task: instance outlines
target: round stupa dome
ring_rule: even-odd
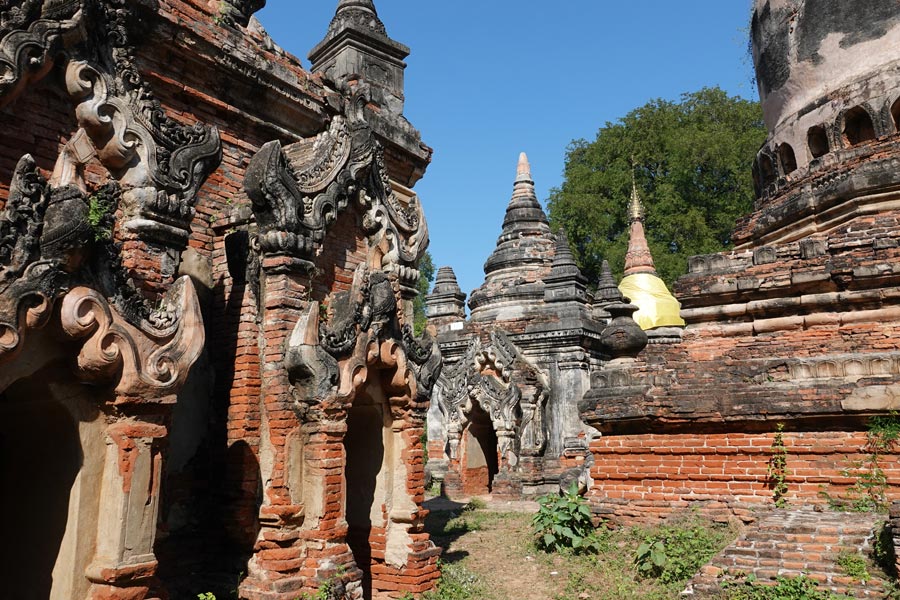
[[[751,26],[751,41],[765,123],[769,131],[769,139],[757,162],[757,181],[762,195],[770,186],[781,187],[780,179],[796,179],[825,155],[896,133],[900,110],[900,9],[899,0],[755,0]]]

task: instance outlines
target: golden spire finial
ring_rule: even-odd
[[[643,221],[644,215],[644,208],[637,189],[635,173],[633,168],[632,173],[632,193],[629,208],[629,222],[639,221]]]

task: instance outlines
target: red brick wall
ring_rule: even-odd
[[[665,516],[676,510],[696,506],[718,515],[733,514],[742,518],[749,517],[752,506],[773,505],[773,485],[768,476],[769,461],[773,455],[773,433],[696,433],[685,434],[610,435],[595,439],[590,446],[596,460],[590,474],[594,481],[589,497],[597,512],[621,522],[650,522]],[[859,479],[844,476],[845,469],[853,469],[854,464],[867,458],[865,432],[821,431],[817,432],[784,432],[783,438],[787,451],[787,501],[791,504],[826,504],[820,492],[825,492],[838,499],[848,497],[848,490]],[[896,454],[883,456],[879,462],[887,477],[894,485],[889,491],[890,498],[900,499],[900,465]]]

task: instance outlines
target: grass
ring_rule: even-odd
[[[524,513],[498,513],[468,506],[454,511],[438,511],[430,513],[426,526],[436,543],[444,548],[444,574],[437,590],[425,596],[424,600],[567,600],[621,600],[626,599],[677,600],[691,574],[685,566],[682,579],[666,581],[640,573],[636,561],[637,551],[647,538],[655,536],[660,539],[678,538],[677,532],[690,532],[704,538],[704,552],[712,556],[736,537],[737,529],[708,522],[693,514],[668,521],[662,526],[649,528],[639,527],[599,531],[598,554],[577,555],[571,552],[543,553],[534,546],[530,525],[532,515]],[[669,549],[673,557],[686,550]]]

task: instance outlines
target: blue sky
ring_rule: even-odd
[[[436,266],[452,265],[466,294],[483,282],[483,264],[495,246],[512,188],[519,151],[528,153],[540,201],[546,205],[550,189],[562,183],[566,146],[575,138],[593,139],[600,127],[654,98],[676,99],[683,93],[714,85],[746,98],[758,98],[746,45],[751,0],[627,0],[619,3],[606,0],[454,0],[374,0],[390,36],[412,48],[406,72],[406,117],[422,132],[423,140],[435,150],[432,164],[415,189],[423,202],[431,234],[431,250]],[[309,65],[306,54],[324,36],[338,0],[271,0],[257,16],[277,43]]]

